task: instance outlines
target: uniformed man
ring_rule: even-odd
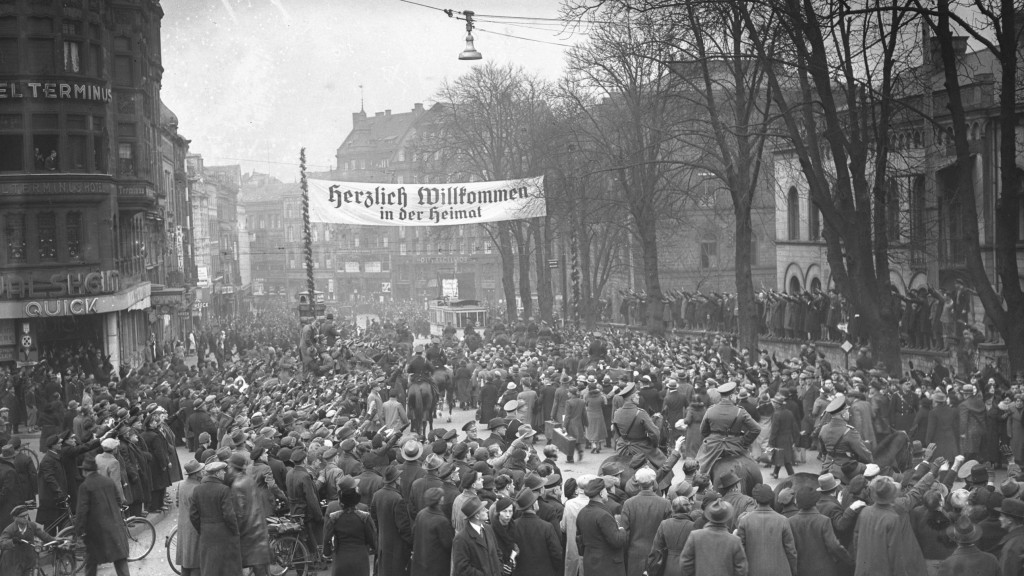
[[[736,382],[729,381],[715,388],[722,397],[719,402],[707,410],[701,424],[701,434],[703,442],[698,452],[699,472],[709,474],[713,464],[724,454],[745,454],[761,432],[761,427],[749,413],[735,404]]]
[[[647,412],[639,407],[640,394],[636,387],[635,383],[629,382],[617,395],[624,400],[624,404],[616,410],[612,418],[612,429],[615,435],[619,439],[618,448],[620,453],[626,452],[631,455],[643,453],[654,466],[659,467],[664,463],[666,456],[658,447],[660,433],[658,427]]]
[[[831,415],[831,419],[822,428],[819,435],[825,456],[822,473],[831,473],[838,478],[842,476],[841,467],[848,462],[855,461],[867,464],[872,462],[872,456],[856,428],[848,424],[850,415],[845,396],[839,393],[826,407],[826,412]]]

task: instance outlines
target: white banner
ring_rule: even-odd
[[[435,184],[379,184],[308,180],[311,222],[358,225],[403,226],[437,226],[471,224],[542,217],[546,214],[542,176],[524,179],[486,182]]]

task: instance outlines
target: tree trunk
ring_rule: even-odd
[[[523,319],[528,321],[534,320],[533,315],[530,274],[530,239],[528,233],[524,233],[521,222],[516,222],[512,224],[512,231],[517,247],[519,259],[518,265],[519,271],[519,276],[518,280],[519,288],[519,293],[523,308]]]
[[[502,269],[502,286],[505,299],[507,322],[512,323],[517,320],[517,314],[514,257],[509,223],[501,221],[498,225],[498,234],[499,238],[498,249],[501,257]]]
[[[752,233],[750,202],[733,201],[735,223],[735,277],[738,309],[737,326],[740,348],[748,350],[749,356],[746,360],[752,364],[757,360],[759,345],[759,320],[751,269],[751,257]]]
[[[595,308],[593,304],[593,295],[592,276],[593,270],[592,257],[594,248],[592,235],[586,234],[586,241],[580,243],[579,250],[579,254],[581,305],[581,319],[587,328],[591,328],[596,325]],[[582,230],[582,223],[579,228]]]
[[[637,228],[640,239],[644,263],[644,276],[646,284],[647,302],[647,324],[650,333],[657,335],[664,335],[664,324],[662,320],[662,314],[663,306],[660,285],[658,262],[657,229],[656,218],[651,217],[641,224],[637,222]]]
[[[535,266],[537,281],[538,306],[540,318],[549,323],[552,319],[553,297],[551,285],[551,275],[547,260],[550,254],[550,241],[551,235],[549,217],[531,219],[529,226],[533,236],[533,242],[536,249]]]

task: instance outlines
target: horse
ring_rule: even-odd
[[[759,465],[748,455],[730,455],[721,456],[711,467],[710,476],[713,485],[717,485],[717,479],[731,470],[735,472],[741,480],[742,491],[750,496],[755,485],[763,483],[763,477]]]
[[[396,398],[399,403],[405,404],[407,400],[407,394],[408,380],[402,365],[397,365],[392,370],[386,381],[388,394],[386,397],[390,397],[390,390],[397,390],[398,394]]]
[[[913,467],[911,448],[912,443],[908,435],[904,430],[892,429],[891,433],[884,436],[877,436],[876,446],[872,452],[874,462],[879,466],[882,475],[891,475],[909,470]]]
[[[438,393],[437,404],[437,408],[441,410],[436,416],[441,417],[443,412],[443,406],[442,402],[447,402],[448,406],[448,413],[447,422],[451,423],[452,413],[452,408],[455,401],[455,392],[454,381],[451,370],[443,366],[439,366],[433,369],[431,377]]]
[[[407,393],[408,410],[413,432],[424,435],[428,429],[433,429],[434,414],[436,403],[430,380],[413,375],[408,386]]]

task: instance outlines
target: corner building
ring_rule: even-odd
[[[163,12],[155,0],[1,0],[0,5],[0,363],[28,362],[83,345],[95,347],[116,367],[123,363],[138,364],[155,325],[150,306],[153,284],[163,284],[165,241],[163,200],[167,193],[161,181],[160,24]]]

